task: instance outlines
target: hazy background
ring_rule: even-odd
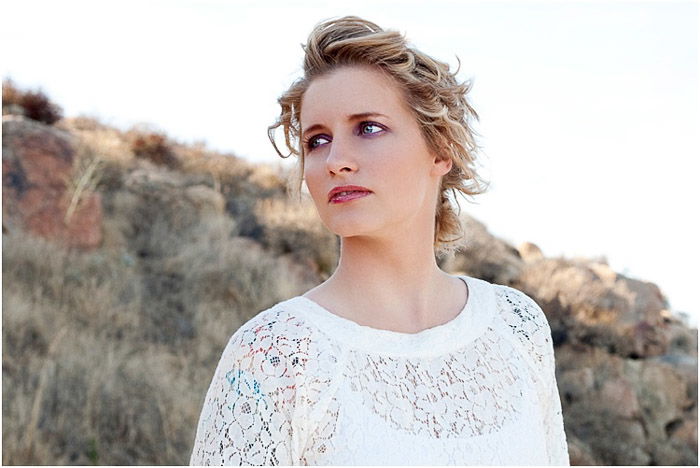
[[[694,163],[698,155],[698,2],[376,1],[329,2],[309,1],[263,2],[243,1],[26,1],[2,2],[1,73],[22,88],[39,87],[70,116],[88,114],[121,128],[140,122],[150,123],[183,142],[203,141],[211,148],[269,164],[280,160],[267,140],[266,129],[278,113],[276,98],[300,73],[302,51],[300,46],[315,23],[328,17],[354,14],[405,33],[414,45],[456,67],[458,56],[462,64],[459,77],[475,81],[471,99],[480,115],[483,174],[493,182],[491,191],[479,198],[479,205],[463,203],[463,209],[484,222],[494,234],[513,243],[533,241],[549,256],[605,256],[615,271],[657,283],[669,298],[673,309],[687,312],[697,327],[698,306],[692,302],[698,258],[693,252],[698,236]]]

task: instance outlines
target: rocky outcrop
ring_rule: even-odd
[[[664,311],[668,310],[668,303],[656,284],[628,278],[613,271],[605,264],[590,261],[556,258],[535,260],[525,264],[514,285],[537,299],[548,315],[553,332],[559,334],[558,341],[570,341],[593,345],[623,357],[638,358],[655,356],[665,354],[669,345]]]
[[[84,197],[74,210],[70,210],[72,193],[69,189],[71,179],[75,178],[74,165],[76,155],[75,138],[68,133],[45,124],[16,115],[4,115],[2,123],[3,140],[2,145],[3,177],[3,231],[16,229],[29,232],[67,245],[85,249],[94,249],[102,244],[102,214],[101,195],[96,192]]]
[[[478,277],[497,284],[510,284],[517,280],[525,264],[523,259],[517,249],[506,242],[492,235],[483,223],[470,216],[462,214],[460,218],[462,220],[465,232],[466,245],[463,251],[441,262],[441,267],[446,271],[458,271],[473,276]]]
[[[566,343],[556,349],[557,378],[569,442],[587,454],[585,458],[577,458],[570,452],[573,464],[642,465],[696,465],[697,453],[697,369],[681,368],[662,359],[628,359],[610,353],[598,347]]]
[[[516,248],[490,234],[482,223],[467,217],[465,223],[469,242],[465,251],[454,258],[446,267],[520,289],[538,302],[548,318],[555,347],[556,371],[572,465],[697,465],[697,329],[690,328],[670,312],[666,298],[655,284],[626,277],[613,271],[602,259],[583,259],[546,258],[535,244],[526,243]]]

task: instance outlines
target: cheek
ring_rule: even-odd
[[[304,179],[308,190],[312,197],[316,200],[322,199],[324,195],[323,192],[324,188],[322,185],[322,173],[317,166],[317,165],[307,159],[305,162],[304,171]]]
[[[417,189],[422,185],[423,173],[426,167],[423,159],[429,157],[422,151],[417,151],[417,147],[412,144],[414,140],[405,140],[400,144],[396,144],[384,151],[381,158],[377,158],[375,166],[380,173],[386,176],[386,184],[393,188],[410,187]]]

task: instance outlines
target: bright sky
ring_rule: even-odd
[[[274,165],[279,159],[267,140],[266,128],[278,114],[276,98],[301,73],[301,46],[316,21],[352,13],[403,33],[420,49],[455,66],[461,60],[460,78],[474,80],[471,100],[482,119],[477,128],[482,137],[484,175],[493,181],[491,191],[481,197],[478,205],[463,203],[463,209],[484,222],[494,234],[516,244],[531,240],[550,256],[605,256],[616,271],[658,284],[673,309],[688,312],[695,327],[700,309],[694,301],[694,271],[699,259],[694,250],[700,235],[697,225],[697,160],[699,152],[698,2],[520,1],[311,1],[47,1],[26,0],[1,3],[3,22],[0,34],[2,77],[11,77],[22,89],[40,87],[71,116],[88,113],[122,129],[139,122],[150,123],[182,142],[204,141],[211,148]]]

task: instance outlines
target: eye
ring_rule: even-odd
[[[315,135],[308,138],[304,142],[308,150],[310,151],[314,149],[323,144],[323,140],[326,140],[326,142],[330,142],[330,139],[326,136],[321,134],[319,135]]]
[[[379,133],[384,130],[382,126],[374,122],[362,122],[360,125],[360,134],[364,135],[373,134]]]

